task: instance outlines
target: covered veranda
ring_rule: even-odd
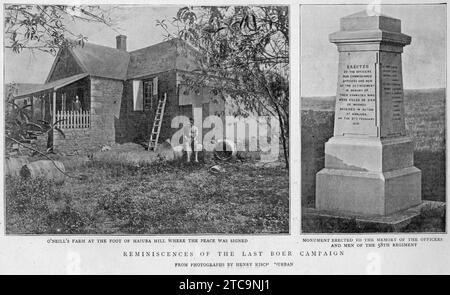
[[[30,117],[34,122],[43,121],[53,124],[62,129],[81,129],[90,128],[91,124],[91,114],[90,83],[88,74],[80,74],[46,83],[26,92],[20,93],[20,88],[18,94],[14,97],[15,104],[19,106],[30,105],[29,111]]]

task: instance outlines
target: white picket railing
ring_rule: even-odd
[[[90,112],[88,111],[56,111],[56,118],[57,126],[61,129],[79,129],[90,128]]]

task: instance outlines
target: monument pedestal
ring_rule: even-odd
[[[412,207],[421,203],[421,171],[415,167],[409,167],[401,169],[387,172],[369,172],[326,168],[320,171],[316,177],[316,208],[320,210],[331,211],[339,211],[344,214],[346,213],[370,215],[388,215],[404,209]]]
[[[368,15],[365,11],[341,19],[341,31],[331,34],[330,41],[337,44],[339,52],[338,88],[336,100],[334,135],[325,145],[325,168],[316,174],[316,206],[318,210],[367,215],[387,215],[421,204],[421,171],[413,166],[413,142],[406,134],[404,113],[401,54],[404,46],[410,43],[411,38],[401,33],[400,21],[383,15]]]

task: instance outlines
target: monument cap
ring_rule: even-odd
[[[361,44],[368,43],[389,44],[399,48],[398,49],[394,49],[390,46],[390,50],[396,50],[400,52],[402,47],[411,43],[411,37],[405,34],[401,33],[401,21],[398,19],[370,11],[365,10],[360,12],[341,18],[340,23],[340,31],[330,34],[329,37],[330,42],[338,44],[342,44],[357,43]]]
[[[378,30],[393,32],[401,33],[401,20],[381,14],[374,11],[369,11],[365,10],[360,12],[341,18],[340,25],[340,29],[343,31],[368,30]]]

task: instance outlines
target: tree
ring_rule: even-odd
[[[251,113],[256,113],[260,115],[269,115],[277,117],[280,124],[280,134],[287,169],[289,164],[289,30],[288,6],[231,6],[221,7],[213,6],[211,7],[182,7],[173,19],[165,19],[157,21],[157,25],[164,29],[167,39],[178,38],[186,41],[198,50],[200,54],[200,68],[196,72],[201,75],[191,75],[187,82],[192,87],[202,87],[206,85],[213,85],[214,91],[220,92],[223,97],[231,97],[237,107],[235,115],[247,115]]]
[[[22,144],[22,146],[30,148],[23,143],[29,143],[39,135],[47,134],[47,148],[46,152],[49,152],[53,150],[53,131],[55,130],[60,133],[63,138],[65,138],[65,134],[57,125],[61,120],[54,123],[51,123],[44,120],[38,120],[34,123],[31,118],[32,114],[30,110],[31,104],[18,105],[15,100],[14,94],[16,91],[16,86],[13,82],[7,85],[5,106],[7,110],[5,113],[5,128],[6,146],[6,150],[9,151],[12,149],[14,144]]]
[[[13,52],[20,53],[23,49],[36,50],[56,54],[59,49],[65,47],[70,47],[83,44],[88,39],[81,34],[76,34],[67,26],[71,23],[79,21],[93,23],[100,23],[109,26],[113,26],[113,22],[110,16],[111,9],[107,9],[99,6],[76,6],[54,5],[5,5],[4,9],[5,29],[5,47],[12,49]]]
[[[25,49],[45,52],[55,55],[60,48],[79,46],[83,46],[87,38],[80,34],[75,34],[69,27],[70,23],[80,22],[99,23],[113,28],[114,24],[110,15],[114,7],[86,6],[42,5],[5,5],[4,9],[5,29],[5,47],[10,49],[15,53],[19,54]],[[6,92],[7,103],[11,110],[7,113],[6,128],[7,147],[13,144],[20,144],[29,148],[26,143],[38,134],[47,134],[48,138],[47,147],[47,152],[53,150],[52,141],[54,129],[65,136],[55,125],[59,122],[52,123],[44,121],[31,122],[29,111],[30,105],[18,106],[15,102],[15,96],[16,88],[14,84],[10,84]]]

